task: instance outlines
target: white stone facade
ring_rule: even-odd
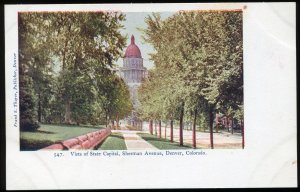
[[[141,84],[144,78],[146,78],[147,70],[143,65],[143,59],[139,49],[135,44],[133,35],[131,39],[131,43],[128,47],[126,51],[125,56],[123,60],[123,66],[124,67],[120,68],[121,76],[129,87],[130,95],[133,106],[133,110],[131,116],[127,118],[127,123],[132,125],[138,127],[142,126],[140,121],[136,115],[136,110],[137,110],[140,103],[139,104],[138,97],[138,88]]]
[[[147,68],[143,67],[143,59],[141,58],[124,58],[123,61],[122,75],[122,76],[126,83],[141,83],[144,78],[145,78],[145,73],[146,69]]]

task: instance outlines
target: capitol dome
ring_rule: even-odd
[[[142,58],[141,55],[140,49],[139,48],[135,43],[135,39],[133,35],[131,37],[131,43],[127,48],[125,53],[125,57],[128,58]]]

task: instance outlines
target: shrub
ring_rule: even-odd
[[[39,128],[39,124],[37,122],[36,112],[35,114],[36,109],[35,107],[37,102],[36,101],[36,97],[35,97],[33,88],[32,83],[32,79],[26,76],[22,75],[20,75],[20,96],[19,94],[20,100],[20,130],[23,131],[34,131],[38,129]]]
[[[21,119],[20,122],[20,127],[22,131],[35,131],[40,127],[39,123],[31,120],[32,119],[27,118],[25,119]]]

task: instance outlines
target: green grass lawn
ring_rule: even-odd
[[[122,134],[118,133],[113,133],[108,137],[107,137],[103,143],[102,143],[98,149],[99,150],[126,150],[127,148],[123,137]]]
[[[58,141],[63,140],[64,140],[85,134],[91,132],[99,130],[100,128],[104,128],[104,126],[92,127],[94,126],[84,126],[62,125],[55,125],[41,124],[41,127],[35,132],[20,132],[20,150],[37,150],[47,146],[53,144]]]
[[[138,135],[151,144],[157,148],[162,150],[171,149],[190,149],[193,147],[190,145],[186,145],[180,146],[178,142],[173,142],[173,143],[169,140],[162,138],[158,138],[157,136],[146,133],[137,133]]]

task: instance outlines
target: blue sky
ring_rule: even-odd
[[[130,43],[130,39],[131,35],[134,35],[135,39],[135,43],[140,49],[142,56],[144,60],[144,66],[149,69],[153,67],[154,66],[153,62],[149,60],[149,53],[154,52],[153,48],[150,44],[143,42],[141,36],[142,36],[142,32],[138,31],[137,28],[146,28],[147,26],[144,20],[148,15],[152,15],[152,13],[150,12],[125,12],[126,16],[126,21],[121,22],[124,25],[124,29],[121,30],[121,33],[128,36],[127,42],[127,46],[123,49],[124,53],[125,53],[126,48]],[[165,19],[175,13],[171,12],[162,12],[161,15],[162,19]],[[121,66],[123,65],[123,60],[121,57],[117,62],[118,65]]]

